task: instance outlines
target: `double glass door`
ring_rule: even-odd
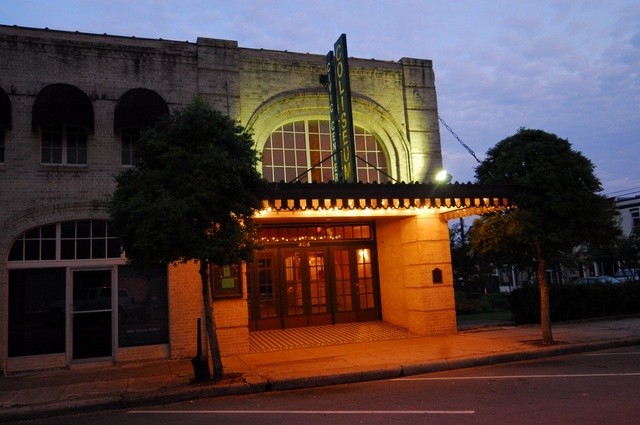
[[[327,297],[326,266],[326,249],[306,248],[307,249],[282,250],[282,264],[284,268],[284,274],[282,278],[282,283],[286,288],[284,309],[283,313],[284,327],[293,327],[331,324],[331,318],[329,311]]]
[[[251,330],[259,330],[321,325],[334,323],[373,320],[380,319],[379,298],[372,247],[339,247],[326,245],[317,247],[275,248],[262,251],[257,254],[257,259],[249,268],[248,297]]]

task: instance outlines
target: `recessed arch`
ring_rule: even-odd
[[[13,216],[5,221],[4,226],[0,230],[0,252],[7,254],[12,243],[21,234],[31,229],[57,222],[80,220],[109,220],[109,215],[106,205],[100,206],[93,202],[83,202],[60,205],[49,208],[36,209],[22,212]],[[5,261],[5,258],[0,260]]]

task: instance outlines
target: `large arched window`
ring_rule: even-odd
[[[286,124],[273,131],[266,141],[263,151],[262,168],[263,176],[269,181],[274,182],[298,180],[302,182],[327,182],[333,180],[333,165],[330,129],[328,120],[304,120]],[[356,162],[358,180],[364,182],[387,182],[389,178],[387,157],[381,145],[371,133],[361,127],[355,126]]]

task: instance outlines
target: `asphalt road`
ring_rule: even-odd
[[[26,422],[32,425],[57,424],[127,425],[132,424],[234,424],[403,424],[545,424],[640,424],[640,346],[461,370],[382,381],[241,396],[214,398],[144,409],[41,420]]]

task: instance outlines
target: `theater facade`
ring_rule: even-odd
[[[435,176],[443,168],[433,67],[431,60],[403,58],[396,61],[350,58],[351,96],[355,142],[357,183],[334,182],[328,92],[321,75],[326,74],[325,55],[238,47],[235,41],[202,38],[189,42],[0,26],[0,330],[0,367],[4,373],[96,363],[191,358],[196,353],[196,319],[204,316],[198,266],[191,263],[135,269],[129,266],[110,225],[106,205],[115,184],[113,177],[135,163],[136,140],[142,130],[199,95],[252,131],[257,150],[261,153],[261,173],[272,184],[256,217],[261,227],[262,248],[253,263],[211,267],[214,310],[222,356],[250,352],[250,332],[363,321],[384,321],[423,336],[456,333],[455,307],[447,220],[510,207],[508,195],[499,188],[436,181]]]

